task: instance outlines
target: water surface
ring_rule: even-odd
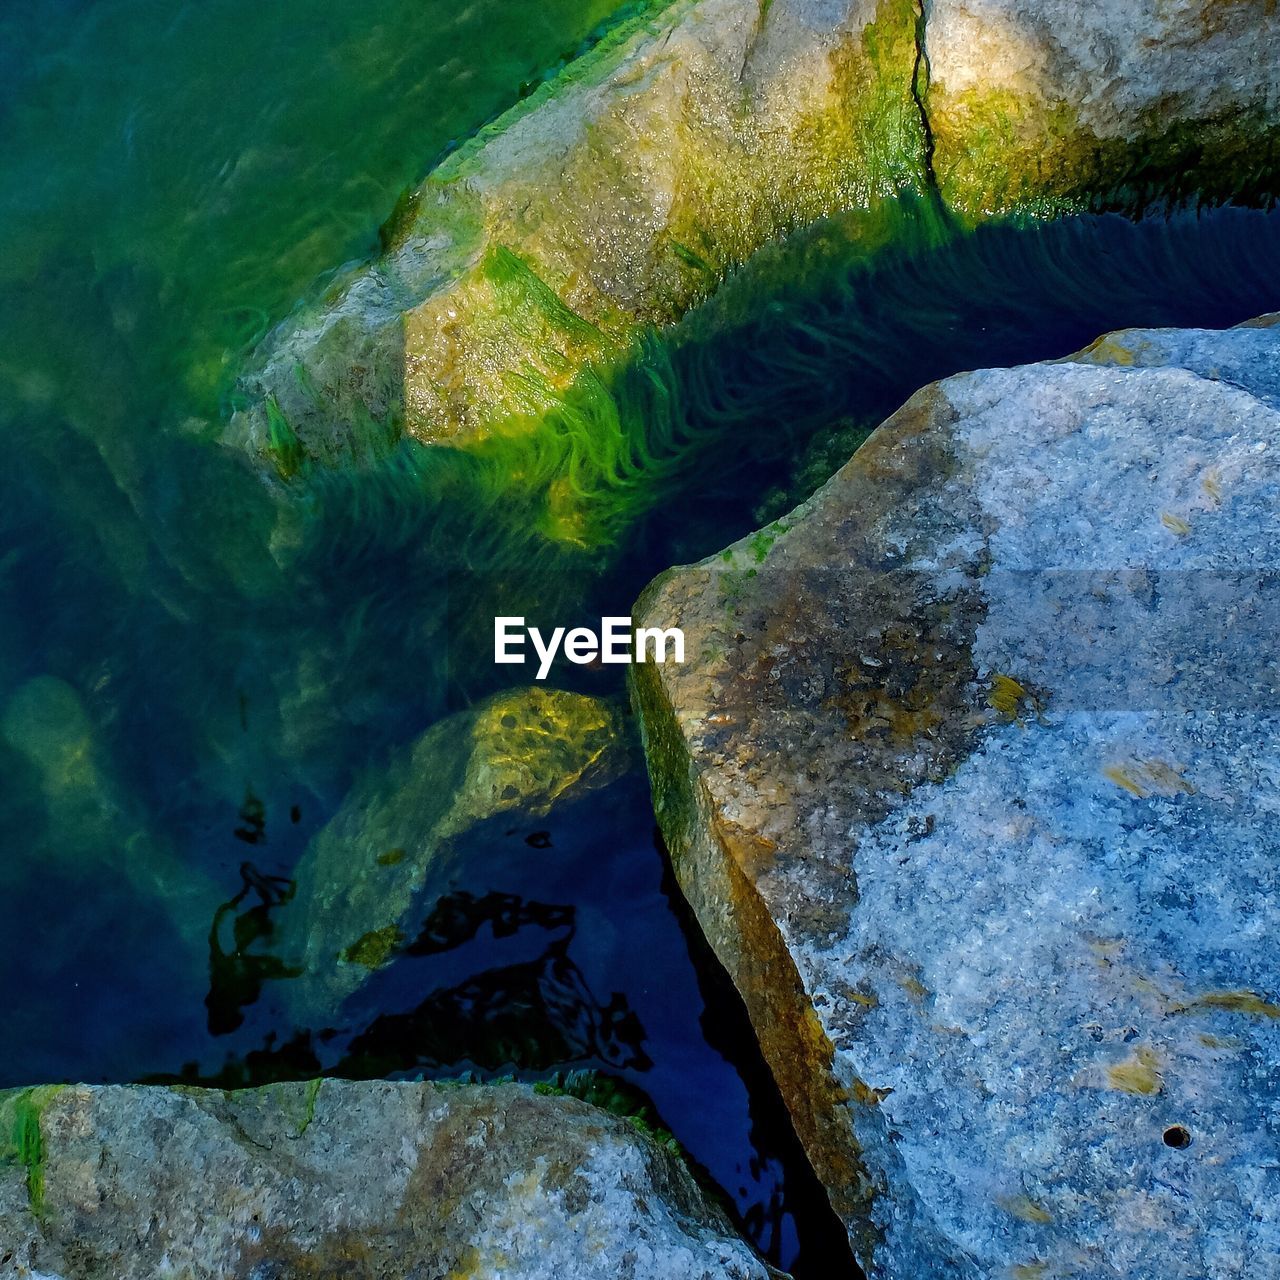
[[[1131,221],[1097,216],[959,230],[919,201],[830,221],[767,252],[709,305],[667,334],[647,336],[619,366],[585,375],[558,410],[469,452],[401,443],[376,465],[345,474],[304,473],[273,487],[244,459],[213,444],[238,360],[327,270],[374,249],[378,224],[434,154],[496,112],[603,19],[608,4],[279,3],[64,2],[6,11],[0,84],[0,430],[7,450],[0,497],[0,1009],[7,1032],[0,1082],[179,1078],[231,1085],[313,1073],[556,1076],[574,1068],[604,1071],[726,1191],[755,1241],[786,1266],[804,1241],[817,1268],[831,1229],[734,997],[674,895],[640,771],[539,817],[516,810],[470,830],[411,947],[340,1007],[302,1024],[291,1010],[287,967],[271,946],[299,858],[354,783],[442,718],[526,674],[490,663],[492,616],[519,612],[545,628],[627,613],[642,584],[671,563],[707,555],[785,509],[839,465],[869,428],[922,384],[960,369],[1065,355],[1111,326],[1233,323],[1278,304],[1280,216],[1232,209]],[[617,698],[619,671],[558,666],[551,683]]]

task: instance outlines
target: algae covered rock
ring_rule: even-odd
[[[1275,1159],[1280,1098],[1280,749],[1276,636],[1280,613],[1280,334],[1260,326],[1223,332],[1113,334],[1071,361],[961,375],[925,389],[892,417],[824,488],[788,517],[701,565],[664,574],[640,602],[638,623],[685,628],[687,663],[632,668],[659,815],[683,891],[741,992],[812,1160],[871,1278],[1069,1276],[1083,1280],[1252,1277],[1280,1271],[1280,1166]]]
[[[1275,129],[1280,116],[1280,81],[1275,68],[1280,16],[1271,0],[1146,0],[1117,4],[1102,0],[934,0],[928,5],[924,48],[929,70],[925,107],[930,122],[935,173],[946,201],[976,216],[1023,203],[1044,204],[1095,196],[1130,203],[1205,193],[1234,199],[1273,193],[1280,146]]]
[[[484,819],[512,809],[531,816],[544,814],[559,800],[614,779],[626,767],[629,751],[619,708],[607,702],[570,692],[534,687],[497,695],[432,727],[407,750],[354,787],[337,814],[313,839],[296,871],[297,892],[281,917],[283,955],[304,971],[291,988],[296,1005],[309,1011],[329,1012],[415,937],[430,906],[430,894],[442,892],[450,842]]]
[[[911,0],[677,0],[641,6],[588,55],[449,158],[405,201],[384,233],[385,252],[296,315],[271,338],[240,388],[250,404],[232,423],[231,435],[290,471],[305,455],[338,462],[404,428],[413,437],[430,442],[474,435],[517,413],[542,411],[586,364],[617,352],[643,324],[673,320],[765,241],[835,210],[857,206],[923,180],[924,132],[911,90],[918,16]]]
[[[404,433],[420,442],[472,442],[492,431],[528,429],[590,368],[611,365],[645,326],[673,322],[765,244],[830,214],[868,209],[911,190],[975,221],[1016,209],[1057,210],[1101,203],[1130,210],[1201,195],[1258,201],[1275,195],[1280,164],[1280,82],[1273,63],[1280,22],[1271,0],[1085,0],[676,0],[631,10],[592,51],[445,160],[403,201],[384,231],[382,254],[346,273],[269,336],[242,377],[229,437],[291,477],[310,459],[338,464],[379,455]]]
[[[147,1087],[43,1088],[0,1096],[0,1276],[74,1280],[149,1280],[162,1274],[212,1280],[308,1276],[374,1280],[449,1277],[587,1280],[764,1280],[771,1273],[705,1198],[679,1161],[626,1122],[574,1099],[539,1096],[523,1085],[440,1087],[427,1083],[314,1081],[238,1093]]]

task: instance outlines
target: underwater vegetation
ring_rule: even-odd
[[[490,436],[462,448],[402,440],[379,462],[340,475],[303,468],[308,531],[299,563],[342,575],[357,596],[364,581],[443,585],[451,574],[467,576],[485,618],[501,611],[559,618],[612,574],[611,603],[623,612],[638,585],[672,561],[702,556],[762,518],[783,513],[844,461],[855,442],[918,386],[963,369],[1066,355],[1108,327],[1235,323],[1269,304],[1268,278],[1280,264],[1280,217],[1274,212],[1226,208],[1176,212],[1134,221],[1115,214],[1085,214],[1048,222],[1014,217],[965,229],[928,201],[904,200],[823,222],[764,253],[709,302],[669,329],[644,333],[623,360],[584,372],[546,411],[501,423]],[[466,604],[448,614],[452,635],[467,635]],[[381,602],[365,594],[369,618]]]
[[[400,442],[341,474],[298,463],[287,483],[264,486],[244,458],[154,419],[145,433],[107,410],[94,448],[76,422],[28,413],[12,425],[24,441],[0,481],[0,597],[0,720],[16,725],[41,689],[63,690],[67,742],[47,742],[35,767],[29,746],[0,742],[10,784],[0,799],[0,829],[10,854],[0,872],[12,893],[58,892],[67,899],[54,945],[76,1002],[71,976],[93,937],[141,957],[151,936],[185,951],[207,939],[216,910],[243,887],[244,829],[257,833],[256,871],[286,878],[360,773],[451,711],[473,704],[512,677],[490,663],[492,616],[523,613],[533,625],[571,625],[627,612],[645,581],[673,563],[702,557],[794,504],[839,465],[865,432],[921,384],[961,369],[1064,355],[1113,325],[1229,325],[1267,308],[1280,260],[1280,213],[1224,207],[1149,216],[1079,215],[1051,222],[1013,218],[964,229],[927,202],[903,201],[820,223],[761,254],[676,327],[644,335],[622,360],[587,372],[543,414],[518,418],[468,448]],[[58,767],[76,738],[99,767],[91,782],[135,828],[134,851],[154,851],[155,870],[121,869],[113,826],[85,824],[72,868],[57,859],[66,822],[89,782]],[[208,1034],[199,1002],[182,1029],[136,1026],[136,1014],[109,1000],[123,1020],[102,1032],[160,1067],[179,1044]],[[49,943],[19,920],[0,960],[15,989]],[[616,670],[557,667],[551,682],[597,695],[617,691]],[[179,920],[146,885],[162,886],[175,857],[192,872]],[[221,946],[228,966],[241,962],[225,915]],[[90,302],[110,315],[115,296],[105,285]],[[246,788],[259,800],[247,826]],[[121,383],[142,372],[124,364]]]
[[[528,372],[510,402],[525,406],[465,444],[416,444],[393,413],[347,422],[342,469],[315,466],[277,399],[265,405],[271,478],[216,441],[233,369],[323,269],[396,243],[419,216],[413,194],[378,224],[430,155],[467,166],[476,129],[512,99],[546,100],[548,77],[661,6],[557,0],[536,10],[480,2],[457,12],[388,0],[375,24],[356,0],[313,6],[109,0],[0,15],[4,262],[0,269],[0,693],[0,888],[10,909],[0,936],[0,1010],[8,1035],[0,1082],[161,1077],[227,1086],[310,1075],[529,1074],[669,1133],[730,1193],[753,1241],[789,1266],[804,1195],[819,1203],[733,992],[686,918],[651,838],[652,809],[643,772],[630,770],[589,800],[564,802],[562,763],[538,813],[527,795],[492,809],[404,918],[360,924],[328,957],[362,971],[331,1006],[300,1011],[303,968],[285,943],[307,903],[307,855],[366,778],[395,779],[394,761],[432,725],[461,765],[445,716],[474,713],[519,674],[489,662],[495,613],[566,627],[626,612],[654,572],[707,554],[792,507],[840,466],[872,427],[921,384],[965,368],[1062,356],[1111,326],[1229,324],[1273,306],[1280,265],[1280,214],[1230,207],[964,222],[929,196],[890,196],[900,181],[926,189],[917,96],[927,88],[913,5],[890,0],[866,50],[882,65],[862,132],[888,146],[876,200],[755,249],[760,228],[791,229],[818,209],[770,210],[771,194],[719,201],[729,219],[711,234],[691,205],[657,274],[673,284],[666,315],[704,297],[678,324],[599,335],[515,249],[489,246],[477,280],[532,328],[609,354],[564,382]],[[41,1200],[40,1091],[20,1097],[0,1152],[24,1166],[33,1207]],[[600,698],[620,692],[617,671],[558,666],[551,684]],[[751,168],[706,153],[709,191],[751,193]],[[835,163],[859,138],[855,129],[813,144],[831,162],[813,191],[853,179]],[[375,855],[387,879],[414,879],[414,854],[398,839]],[[434,762],[420,789],[444,792],[449,769]],[[888,71],[915,53],[911,95]],[[483,75],[463,55],[484,47]]]

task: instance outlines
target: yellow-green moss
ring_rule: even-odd
[[[1150,1047],[1140,1046],[1128,1058],[1107,1068],[1106,1077],[1108,1088],[1118,1091],[1136,1095],[1147,1096],[1161,1093],[1163,1086],[1159,1056]]]
[[[346,948],[343,953],[343,959],[370,969],[375,969],[383,966],[405,941],[405,936],[400,928],[394,925],[388,925],[382,928],[365,933],[357,941]]]
[[[1159,107],[1151,108],[1138,123],[1135,139],[1100,139],[1082,122],[1079,112],[1066,102],[1047,106],[1003,89],[972,89],[954,96],[932,93],[925,99],[936,147],[934,166],[942,196],[949,206],[973,222],[1017,209],[1047,215],[1089,208],[1138,212],[1155,204],[1232,199],[1249,204],[1264,203],[1276,193],[1280,162],[1280,131],[1259,111],[1242,111],[1210,119],[1165,124]]]

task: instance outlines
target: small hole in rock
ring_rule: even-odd
[[[1168,1128],[1164,1131],[1163,1140],[1168,1147],[1179,1150],[1185,1149],[1190,1146],[1192,1139],[1188,1130],[1179,1124]]]

